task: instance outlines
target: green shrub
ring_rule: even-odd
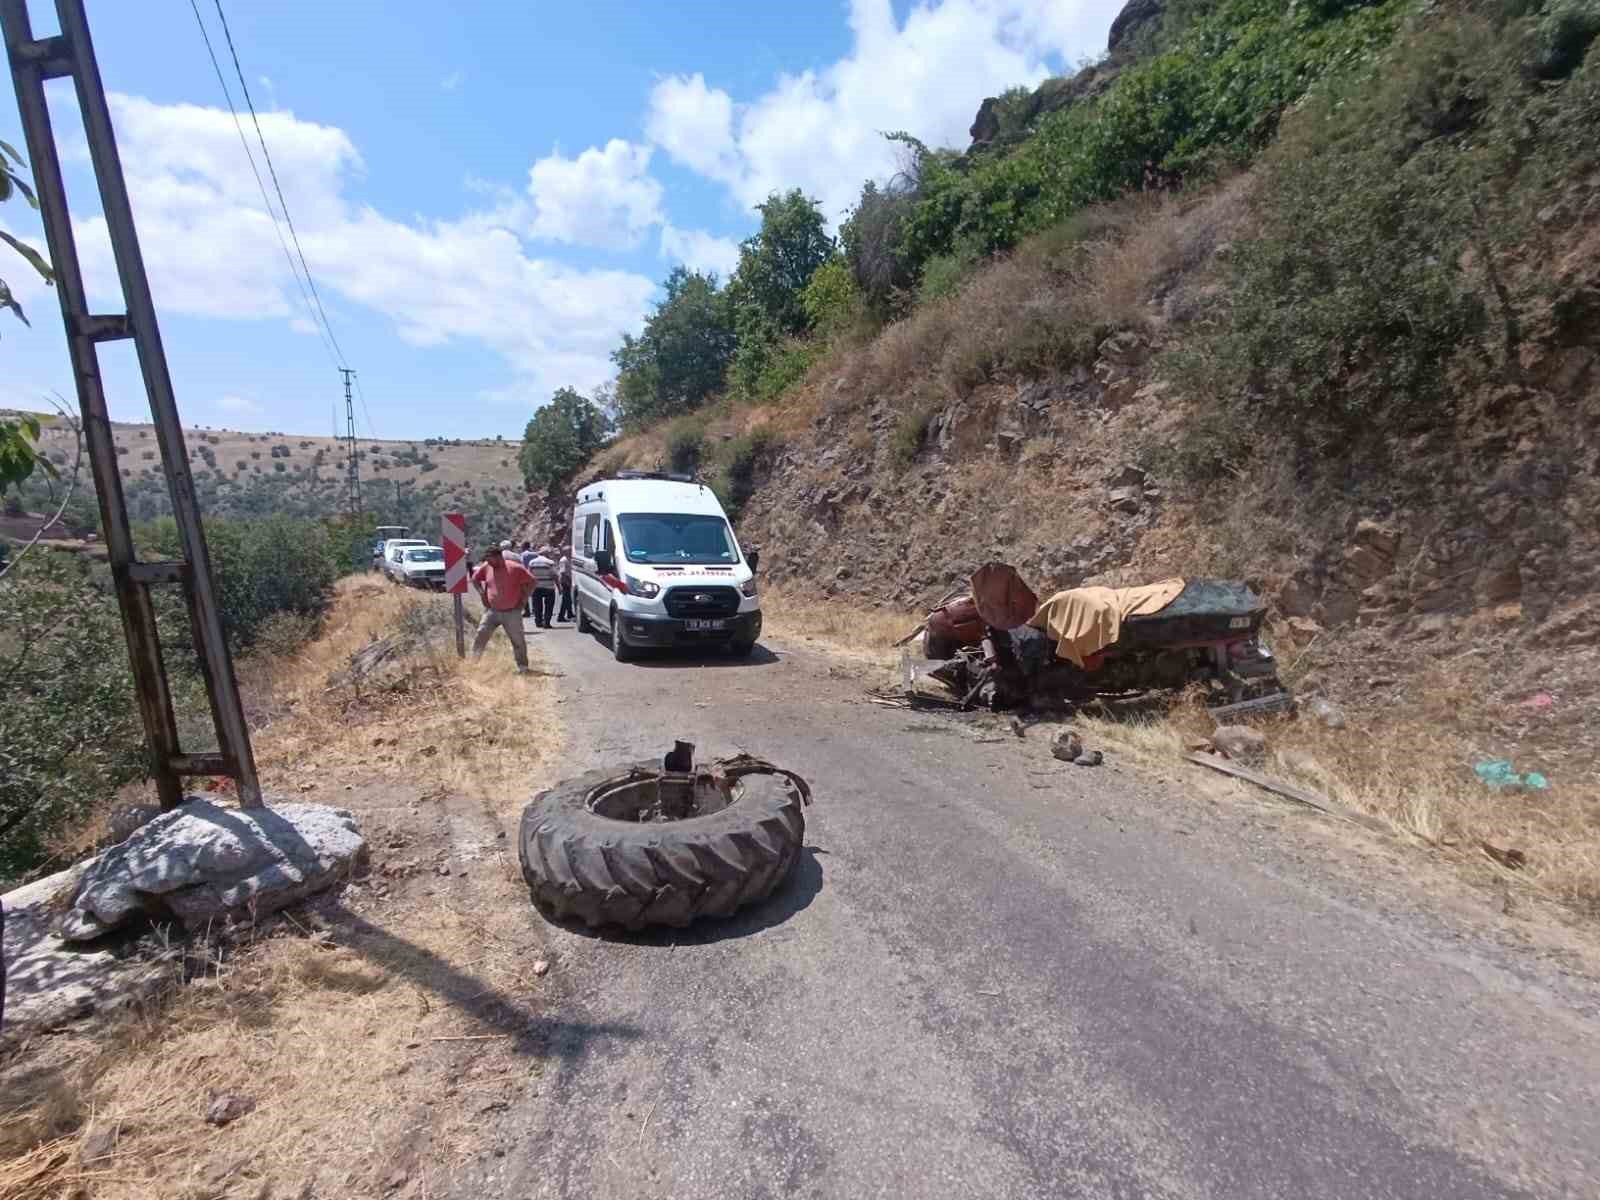
[[[1593,0],[1554,0],[1545,11],[1535,27],[1528,68],[1536,78],[1543,80],[1563,79],[1575,72],[1583,61],[1591,44],[1600,34],[1600,4]]]
[[[1249,443],[1249,430],[1283,434],[1304,446],[1354,446],[1373,429],[1402,434],[1449,420],[1464,368],[1472,379],[1517,376],[1522,327],[1550,307],[1541,276],[1506,269],[1537,235],[1536,214],[1600,157],[1600,77],[1587,67],[1557,87],[1527,82],[1519,29],[1497,30],[1474,18],[1451,18],[1410,37],[1382,66],[1331,85],[1285,125],[1280,141],[1264,159],[1255,200],[1260,235],[1235,249],[1229,304],[1167,364],[1190,394],[1210,401],[1189,458],[1214,470]]]
[[[843,334],[859,322],[863,309],[862,297],[845,257],[840,253],[836,253],[815,271],[801,295],[802,306],[814,333],[824,339],[830,339]]]
[[[980,261],[980,256],[970,247],[964,247],[950,253],[935,255],[924,264],[922,275],[917,291],[918,304],[927,304],[954,295]]]
[[[207,518],[205,525],[222,620],[235,647],[250,647],[264,621],[278,612],[314,616],[324,610],[335,580],[352,568],[352,534],[343,521],[326,521],[280,516],[242,520]],[[176,524],[170,519],[160,519],[137,528],[135,541],[152,557],[177,557],[180,553]]]
[[[673,473],[695,474],[701,463],[707,424],[703,418],[688,417],[675,419],[667,427],[665,445],[668,468]]]
[[[821,343],[800,339],[791,339],[772,348],[766,356],[750,390],[749,399],[759,404],[767,404],[776,400],[790,388],[802,381],[811,367],[821,356],[825,349]]]
[[[736,520],[755,489],[759,470],[782,445],[774,434],[766,428],[759,428],[722,445],[717,454],[721,466],[711,485],[731,520]]]
[[[1190,18],[1165,52],[1124,69],[1100,97],[1080,101],[1039,120],[1035,133],[1008,155],[981,155],[977,161],[927,148],[900,134],[917,156],[915,203],[900,217],[896,260],[920,276],[934,259],[968,243],[984,254],[1011,247],[1029,233],[1060,222],[1074,211],[1133,189],[1171,186],[1207,173],[1216,160],[1250,155],[1271,140],[1280,115],[1320,79],[1358,64],[1391,39],[1408,0],[1285,5],[1281,0],[1220,0]]]
[[[146,762],[142,726],[133,694],[121,622],[106,570],[85,557],[60,551],[35,550],[16,564],[0,583],[0,889],[43,860],[53,834],[76,823],[119,787],[143,776]]]
[[[892,456],[896,464],[902,467],[909,466],[922,451],[931,424],[938,411],[938,406],[933,404],[923,404],[902,414],[896,426],[890,442]]]

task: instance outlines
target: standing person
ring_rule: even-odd
[[[503,628],[511,642],[518,673],[527,674],[528,664],[523,618],[525,604],[534,587],[534,578],[521,563],[506,555],[512,545],[507,541],[486,550],[482,564],[471,575],[472,582],[484,606],[484,613],[476,632],[473,644],[474,659],[480,658],[497,626]]]
[[[527,569],[534,579],[534,590],[531,598],[534,618],[537,628],[551,629],[557,579],[555,563],[545,553],[531,550],[524,560]]]
[[[521,543],[521,551],[517,558],[523,565],[531,570],[530,563],[535,554],[532,543],[526,540]],[[531,592],[528,598],[524,615],[531,618],[536,616]]]
[[[560,599],[560,610],[557,618],[557,622],[567,622],[573,620],[571,558],[569,553],[563,548],[557,564],[557,582]]]

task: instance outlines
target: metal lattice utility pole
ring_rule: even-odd
[[[151,753],[151,767],[163,809],[181,803],[183,776],[232,776],[244,806],[262,804],[251,744],[219,610],[184,439],[107,104],[81,0],[55,0],[61,34],[36,40],[32,33],[26,0],[0,0],[0,19],[53,268],[108,553],[130,655],[134,683]],[[170,562],[141,562],[133,545],[96,345],[121,338],[134,341],[177,527],[182,557]],[[44,84],[54,78],[72,79],[127,311],[98,315],[89,311]],[[218,753],[187,753],[181,748],[150,589],[152,585],[179,585],[186,597],[199,667],[204,677],[219,748]]]
[[[347,472],[348,480],[348,502],[351,518],[358,519],[362,511],[357,447],[351,388],[351,380],[354,370],[349,368],[339,368],[343,374],[346,406],[347,424],[348,460]]]

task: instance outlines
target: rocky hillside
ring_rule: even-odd
[[[1086,207],[971,269],[947,295],[929,297],[872,336],[838,336],[800,382],[769,404],[727,403],[622,440],[585,472],[680,461],[685,436],[699,439],[695,459],[741,464],[740,535],[763,550],[763,572],[771,582],[856,605],[926,604],[988,558],[1013,561],[1041,588],[1181,575],[1245,576],[1273,602],[1279,654],[1300,687],[1324,687],[1358,711],[1435,714],[1464,731],[1470,753],[1523,755],[1600,795],[1600,742],[1584,718],[1600,701],[1600,218],[1600,59],[1586,52],[1600,25],[1594,6],[1569,3],[1516,16],[1467,4],[1398,13],[1394,43],[1312,91],[1250,162],[1221,161],[1180,188],[1161,187]],[[974,124],[975,152],[1001,136],[994,110],[1064,93],[1053,86],[987,103]],[[541,533],[562,505],[541,501],[528,516]],[[1103,73],[1128,72],[1113,54]]]

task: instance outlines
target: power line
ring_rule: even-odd
[[[355,385],[369,429],[369,433],[374,440],[381,440],[371,418],[361,383],[359,373],[352,372],[355,381]]]
[[[209,56],[234,122],[236,130],[256,181],[265,208],[305,306],[325,350],[336,367],[340,366],[340,359],[317,317],[317,311],[313,306],[312,299],[296,265],[269,197],[263,180],[241,123],[223,72],[214,50],[196,0],[189,0]]]
[[[218,15],[240,84],[275,191],[315,305],[341,367],[347,363],[329,322],[312,274],[307,263],[269,151],[256,113],[222,6],[221,0],[214,0]]]

